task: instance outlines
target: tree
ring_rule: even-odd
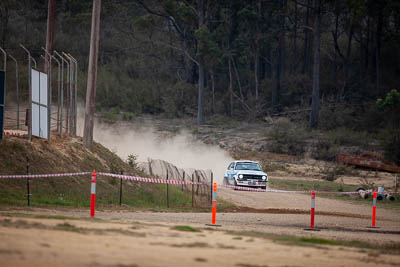
[[[312,102],[312,106],[309,123],[309,128],[317,128],[318,124],[319,111],[320,101],[320,46],[320,37],[321,15],[321,0],[315,0],[314,9],[314,19],[313,36],[314,42],[313,49],[314,53],[313,62],[313,79]]]

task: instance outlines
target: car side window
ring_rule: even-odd
[[[231,163],[228,168],[229,170],[233,170],[234,166],[234,163]]]

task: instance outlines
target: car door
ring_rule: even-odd
[[[233,181],[234,177],[233,179],[234,175],[234,169],[235,163],[233,162],[228,166],[227,173],[228,183],[230,184],[234,184]]]

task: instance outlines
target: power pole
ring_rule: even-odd
[[[51,58],[53,54],[54,46],[54,33],[55,7],[55,0],[48,0],[48,10],[47,25],[46,46],[46,50],[50,55],[50,56],[46,54],[45,57],[46,57],[45,64],[45,72],[47,73],[49,69],[48,62],[50,62]]]
[[[88,72],[87,90],[86,97],[85,118],[84,129],[84,133],[83,140],[85,148],[91,149],[93,141],[94,116],[95,110],[96,83],[98,58],[99,42],[100,15],[101,5],[101,0],[93,0],[92,22],[90,50]]]

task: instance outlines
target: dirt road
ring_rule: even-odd
[[[317,198],[317,210],[316,225],[321,231],[307,231],[303,229],[309,226],[309,214],[310,196],[299,194],[284,194],[234,191],[230,189],[221,189],[219,196],[246,208],[240,208],[239,212],[217,213],[217,224],[223,225],[214,229],[205,225],[211,221],[211,213],[139,212],[129,209],[108,208],[96,212],[96,217],[100,220],[90,220],[88,209],[57,208],[53,209],[34,208],[28,209],[11,207],[0,212],[0,266],[173,266],[306,266],[310,265],[339,266],[400,266],[400,216],[398,211],[378,209],[377,229],[366,228],[370,223],[370,207],[327,198]],[[365,248],[342,246],[334,242],[355,240],[379,245],[380,250]],[[329,245],[323,245],[319,238],[330,240]],[[185,225],[184,229],[174,229],[178,225]],[[384,247],[392,247],[385,254]]]
[[[242,235],[232,232],[207,228],[204,225],[195,232],[181,230],[196,230],[190,227],[176,228],[173,222],[153,224],[123,219],[120,213],[119,219],[112,220],[106,219],[102,220],[54,219],[42,217],[38,218],[22,218],[8,215],[2,212],[0,216],[0,266],[183,266],[309,266],[313,265],[338,266],[395,266],[400,264],[400,254],[384,254],[373,250],[338,246],[308,245],[298,246],[297,241],[293,240],[281,240],[258,233]],[[144,220],[143,214],[129,213],[136,219]],[[30,213],[46,213],[42,210],[31,210]],[[176,218],[177,214],[167,214],[172,218]],[[164,214],[158,214],[162,219]],[[103,218],[106,214],[100,213]]]

